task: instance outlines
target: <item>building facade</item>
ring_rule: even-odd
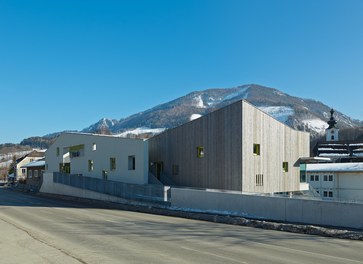
[[[23,166],[22,167],[22,168],[26,168],[27,170],[26,184],[28,185],[30,190],[39,190],[41,186],[42,182],[43,175],[45,168],[45,161],[44,159],[40,159],[29,163]]]
[[[319,164],[307,164],[307,180],[311,187],[315,189],[323,199],[352,201],[363,201],[363,163],[323,163]]]
[[[49,148],[46,152],[45,156],[46,162],[46,169],[44,177],[52,177],[53,172],[58,172],[72,174],[80,174],[85,176],[123,182],[127,183],[144,184],[148,183],[148,142],[143,140],[123,138],[112,136],[78,133],[63,133],[57,139]]]
[[[14,175],[15,179],[21,181],[25,181],[27,177],[27,167],[25,167],[23,166],[34,161],[42,159],[45,157],[45,152],[43,151],[34,150],[28,154],[16,160],[16,167],[14,171]]]
[[[150,171],[163,182],[170,181],[173,185],[200,188],[222,189],[245,192],[260,193],[295,191],[300,189],[300,177],[299,158],[309,156],[309,146],[310,142],[309,133],[294,130],[245,101],[241,100],[176,128],[168,130],[148,140],[149,144],[149,151]]]

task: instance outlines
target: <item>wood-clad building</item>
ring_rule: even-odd
[[[176,185],[189,187],[233,190],[237,191],[266,193],[271,192],[281,192],[299,190],[300,186],[300,171],[298,163],[299,158],[309,156],[309,133],[294,130],[245,101],[241,100],[237,102],[173,129],[168,130],[148,140],[149,144],[149,160],[151,165],[150,169],[153,174],[163,182],[169,181]]]

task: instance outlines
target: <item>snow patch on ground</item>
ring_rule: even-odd
[[[307,120],[302,120],[302,122],[304,125],[305,126],[311,130],[320,133],[320,134],[325,133],[325,131],[328,126],[328,124],[324,121],[320,119],[305,119]]]
[[[259,109],[266,113],[270,115],[279,121],[284,123],[288,120],[289,116],[294,115],[294,109],[290,107],[284,106],[260,106]]]
[[[197,114],[192,114],[190,118],[190,121],[194,120],[201,117],[203,115]]]
[[[199,96],[198,96],[193,99],[194,103],[194,106],[198,108],[206,108],[206,106],[205,106],[202,98],[200,94]]]
[[[154,128],[154,129],[146,127],[142,127],[131,130],[128,130],[119,134],[117,134],[114,136],[121,137],[126,137],[131,134],[133,135],[148,134],[146,133],[158,134],[166,130],[164,129],[166,128]]]

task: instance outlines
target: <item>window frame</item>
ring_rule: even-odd
[[[116,169],[116,158],[114,157],[110,157],[110,171],[115,171]]]
[[[197,146],[197,157],[200,158],[204,158],[205,154],[204,147],[202,146]]]
[[[283,172],[288,172],[289,170],[288,166],[288,162],[285,161],[283,162],[282,163]]]
[[[261,150],[260,144],[256,143],[254,143],[253,146],[253,154],[256,156],[260,156]]]

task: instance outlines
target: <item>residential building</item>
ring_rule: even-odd
[[[45,158],[28,163],[20,168],[25,168],[27,171],[26,183],[32,191],[33,190],[37,190],[41,187],[43,174],[45,169]]]
[[[27,168],[23,166],[25,165],[36,160],[43,159],[45,156],[45,150],[34,150],[28,154],[16,160],[16,167],[14,171],[14,176],[16,180],[22,181],[26,179],[27,177]]]
[[[286,192],[300,190],[300,178],[299,157],[309,157],[309,146],[310,142],[309,133],[298,131],[291,128],[275,119],[244,100],[241,100],[178,127],[171,129],[149,139],[149,150],[150,170],[161,182],[173,185],[200,188],[220,189],[256,193]]]
[[[56,172],[71,174],[75,174],[107,180],[118,181],[127,183],[144,184],[148,183],[148,141],[137,139],[122,138],[114,136],[81,133],[62,133],[46,152],[45,156],[46,166],[44,177],[52,177],[53,173]]]
[[[311,187],[317,191],[323,199],[340,200],[345,200],[349,201],[354,200],[363,200],[363,163],[320,163],[316,164],[307,164],[307,180]]]
[[[326,140],[317,143],[314,148],[313,155],[317,157],[321,157],[330,158],[334,162],[363,162],[363,141],[349,140],[339,140],[339,128],[336,127],[337,122],[334,117],[334,111],[335,110],[331,109],[331,116],[328,122],[327,121],[328,127],[326,130]]]

